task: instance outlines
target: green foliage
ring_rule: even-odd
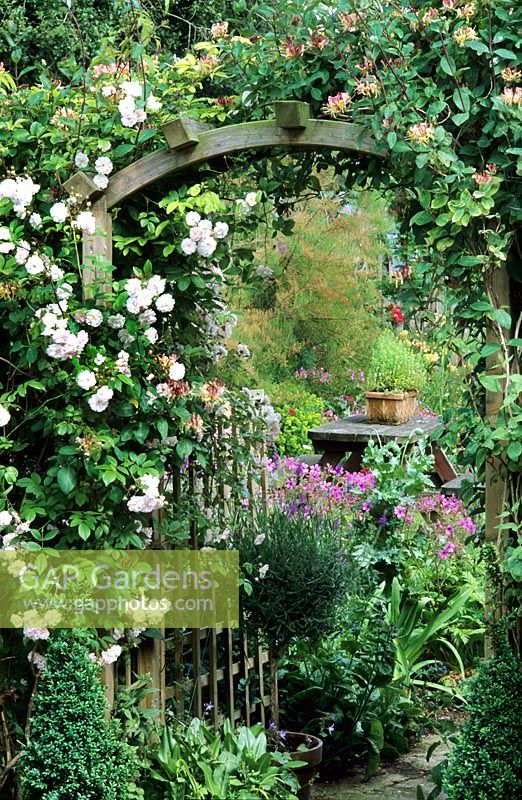
[[[380,335],[373,345],[367,379],[367,387],[369,391],[394,392],[402,392],[422,389],[426,382],[427,374],[425,362],[421,354],[408,346],[389,331]]]
[[[450,754],[448,767],[444,777],[444,788],[449,800],[490,800],[494,798],[514,798],[522,794],[522,755],[520,747],[522,736],[522,664],[505,642],[497,642],[496,654],[480,666],[477,674],[471,681],[468,700],[469,719],[464,725]]]
[[[277,507],[268,512],[259,512],[250,524],[243,522],[235,531],[233,541],[240,554],[240,563],[250,581],[250,586],[243,599],[243,605],[249,621],[255,629],[260,629],[266,637],[273,652],[282,654],[293,640],[300,639],[316,640],[335,626],[336,610],[353,578],[337,528],[332,521],[313,515],[307,518],[298,513],[292,515]]]
[[[321,424],[323,420],[324,402],[320,397],[299,387],[287,383],[280,387],[273,396],[275,410],[280,414],[280,432],[277,438],[277,449],[283,455],[291,456],[313,451],[313,446],[308,436],[308,429]]]
[[[156,800],[255,800],[260,797],[269,797],[273,800],[294,800],[297,787],[296,779],[284,768],[290,757],[283,753],[270,753],[267,749],[267,739],[262,726],[232,728],[229,721],[225,721],[223,729],[219,732],[199,719],[194,719],[187,727],[180,720],[173,728],[165,727],[155,752],[153,766],[146,784],[146,797]]]
[[[28,744],[22,753],[20,772],[25,800],[69,800],[72,796],[78,800],[127,800],[132,782],[138,771],[133,752],[120,738],[120,731],[106,719],[107,703],[99,676],[99,667],[90,661],[86,642],[78,633],[56,633],[47,652],[45,670],[34,697],[34,704]]]
[[[375,595],[368,599],[363,591],[353,599],[342,619],[342,633],[326,638],[315,647],[301,646],[293,648],[288,656],[282,660],[280,675],[281,716],[285,726],[317,735],[323,739],[324,749],[321,776],[336,777],[349,770],[354,761],[384,754],[389,757],[395,757],[409,749],[406,736],[420,710],[417,700],[404,696],[401,685],[392,686],[395,628],[390,626],[384,618],[382,601]],[[378,728],[382,736],[375,736]]]

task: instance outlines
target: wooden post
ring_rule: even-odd
[[[486,541],[493,544],[501,558],[505,543],[498,527],[501,520],[500,514],[504,511],[507,493],[507,487],[501,460],[491,458],[486,462],[485,471],[485,518],[486,526],[485,535]],[[504,266],[500,266],[494,270],[490,277],[488,287],[490,297],[496,308],[500,308],[504,306],[510,307],[510,295],[509,276]],[[493,428],[497,420],[503,400],[503,393],[502,388],[505,381],[501,381],[501,392],[486,391],[486,419]],[[497,618],[500,611],[501,597],[488,592],[486,599],[486,615],[491,620]],[[496,375],[505,373],[506,366],[499,353],[495,353],[487,358],[488,374]],[[499,343],[499,335],[496,325],[490,323],[488,327],[487,338],[488,343]],[[492,644],[491,637],[487,634],[485,642],[485,654],[488,658],[492,652]]]
[[[276,124],[283,129],[292,130],[302,130],[307,127],[307,123],[311,116],[310,104],[299,101],[276,101],[274,105],[275,109]]]
[[[107,209],[107,202],[104,195],[90,208],[94,216],[96,225],[94,234],[83,234],[82,252],[84,269],[83,274],[83,291],[85,299],[99,298],[100,304],[103,304],[103,296],[109,292],[111,287],[112,245],[112,215]]]
[[[152,685],[156,692],[148,694],[144,701],[146,707],[159,708],[160,718],[163,724],[165,720],[165,696],[166,692],[165,679],[165,640],[146,638],[140,645],[137,654],[137,670],[140,675],[145,674],[150,674],[152,681]]]

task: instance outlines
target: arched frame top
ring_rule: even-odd
[[[84,290],[86,298],[107,291],[107,265],[112,259],[112,216],[110,212],[135,194],[172,174],[219,157],[240,152],[281,147],[299,150],[325,149],[358,152],[383,158],[387,152],[361,126],[341,121],[311,119],[308,104],[295,101],[275,102],[276,120],[243,123],[215,128],[190,120],[178,119],[166,124],[162,129],[169,146],[137,160],[112,176],[103,195],[86,173],[78,173],[65,183],[66,190],[82,199],[92,201],[92,208],[96,221],[96,232],[83,236]]]

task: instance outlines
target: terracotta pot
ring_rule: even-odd
[[[306,762],[305,765],[296,767],[292,769],[301,787],[298,793],[299,800],[309,800],[310,796],[310,784],[322,759],[323,751],[323,742],[318,737],[298,732],[287,732],[286,744],[290,751],[290,754],[293,760],[302,761]],[[305,744],[307,749],[302,751],[297,749],[301,744]]]
[[[369,392],[365,393],[368,421],[372,423],[377,423],[393,425],[403,424],[413,417],[417,408],[417,391],[410,391],[401,393]]]

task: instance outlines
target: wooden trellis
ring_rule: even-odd
[[[189,119],[176,119],[161,127],[169,146],[136,161],[112,176],[105,191],[101,192],[86,173],[77,173],[65,183],[66,190],[82,201],[90,201],[96,224],[95,233],[83,235],[83,275],[84,295],[85,299],[100,298],[100,303],[110,286],[110,267],[112,260],[112,210],[133,195],[171,175],[219,157],[252,150],[278,148],[359,152],[379,159],[387,154],[362,126],[342,121],[312,119],[309,104],[296,101],[275,102],[275,119],[231,125],[217,128]],[[488,463],[486,473],[486,537],[496,543],[506,489],[497,463]],[[165,683],[165,643],[157,640],[143,647],[138,659],[138,669],[152,671],[154,684],[159,689],[163,704],[167,690]],[[499,305],[509,305],[509,279],[503,267],[494,271],[492,292]],[[217,697],[216,681],[221,674],[214,661],[206,679],[200,678],[196,710],[201,711],[200,694],[206,688]],[[234,675],[247,668],[229,660],[223,668],[223,679],[228,686],[229,710],[233,709],[232,696]],[[487,391],[486,414],[491,423],[496,419],[502,400],[502,394]],[[501,368],[494,357],[490,357],[489,364],[492,373]],[[193,642],[197,662],[200,639],[197,635]],[[212,647],[216,653],[214,634],[211,638]],[[492,328],[491,336],[497,336]]]

